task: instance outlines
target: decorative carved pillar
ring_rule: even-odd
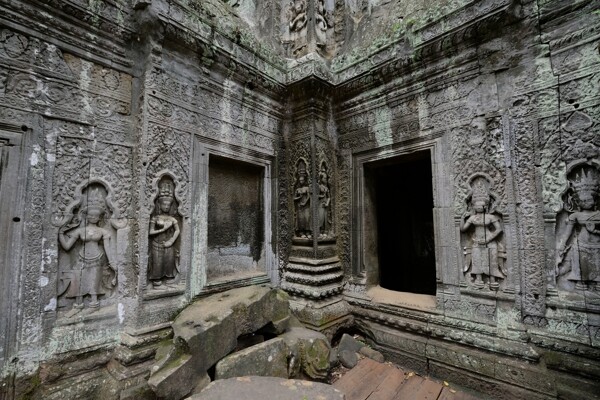
[[[311,76],[292,87],[289,105],[291,113],[290,120],[289,152],[288,156],[289,206],[293,220],[291,247],[287,265],[284,272],[282,286],[292,297],[291,305],[296,315],[305,325],[332,336],[339,327],[349,321],[349,315],[341,296],[343,288],[343,273],[337,251],[336,241],[335,204],[335,162],[334,149],[328,130],[328,103],[327,93],[331,91],[329,85]]]

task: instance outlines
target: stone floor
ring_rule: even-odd
[[[344,373],[332,385],[345,394],[347,400],[473,400],[486,398],[485,397],[468,393],[454,388],[445,382],[441,383],[426,377],[420,376],[412,372],[405,371],[390,363],[380,363],[365,357],[352,369]]]

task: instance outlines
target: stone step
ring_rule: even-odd
[[[266,377],[248,376],[214,381],[201,392],[188,398],[188,400],[222,400],[226,399],[237,400],[262,400],[266,399],[287,400],[310,399],[337,400],[345,400],[344,394],[332,386],[326,384],[309,381],[278,378],[274,377]]]

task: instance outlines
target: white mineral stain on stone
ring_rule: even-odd
[[[390,109],[388,107],[384,107],[375,113],[375,119],[372,126],[373,131],[376,143],[378,147],[384,146],[392,144],[393,140],[392,130],[391,126],[391,122],[392,118]]]
[[[38,156],[36,152],[36,151],[40,151],[39,150],[39,146],[34,146],[34,151],[31,155],[30,158],[30,162],[31,166],[35,166],[38,164],[39,160]]]
[[[268,362],[272,362],[273,358],[273,356],[271,355],[269,355],[268,360]]]
[[[45,257],[42,257],[41,263],[40,265],[40,269],[42,273],[45,272]],[[45,246],[46,240],[46,238],[42,238],[42,248],[46,247]]]
[[[86,112],[92,114],[93,110],[89,96],[87,94],[87,90],[89,89],[90,77],[90,66],[83,64],[79,76],[79,87],[82,91],[83,97],[83,106],[80,113],[83,118]]]
[[[224,88],[224,95],[220,101],[221,119],[224,123],[221,124],[221,130],[220,134],[221,138],[226,140],[229,139],[229,132],[231,128],[228,122],[232,120],[232,105],[228,95],[233,95],[233,91],[232,89],[234,85],[233,81],[229,79],[225,79],[223,84]]]
[[[44,287],[48,285],[49,281],[49,279],[45,276],[41,276],[40,279],[40,287]]]
[[[46,238],[42,238],[42,239],[43,256],[41,260],[40,270],[42,273],[46,272],[46,267],[51,265],[53,261],[54,260],[58,257],[58,253],[57,249],[53,248],[49,248],[45,249],[45,245],[47,241],[47,239]]]
[[[52,298],[48,304],[44,307],[44,311],[54,311],[56,310],[57,302],[56,298]]]
[[[122,324],[123,324],[125,315],[125,311],[124,306],[122,303],[119,303],[118,306],[118,313],[119,323]]]
[[[47,161],[50,162],[55,162],[56,158],[55,160],[55,155],[50,153],[47,153],[46,158]]]

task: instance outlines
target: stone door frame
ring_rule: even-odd
[[[377,251],[377,232],[375,208],[370,199],[368,192],[369,188],[365,178],[365,167],[371,163],[409,154],[419,151],[429,150],[432,168],[433,214],[436,274],[436,296],[424,295],[418,295],[429,298],[425,303],[429,306],[434,306],[436,298],[441,295],[441,288],[446,272],[452,270],[448,250],[444,248],[441,237],[444,233],[443,220],[452,221],[451,204],[451,198],[449,188],[451,184],[444,159],[442,145],[443,138],[434,138],[415,143],[394,145],[383,148],[377,148],[352,154],[353,188],[352,222],[354,227],[352,241],[352,269],[353,281],[362,283],[367,291],[379,287],[379,269]],[[397,292],[400,300],[405,292]],[[445,213],[447,218],[441,218]]]
[[[279,274],[275,254],[273,250],[273,232],[274,226],[272,210],[276,202],[274,189],[277,185],[276,178],[273,174],[273,156],[231,145],[225,146],[197,136],[194,141],[194,153],[193,157],[194,171],[192,214],[192,247],[191,268],[192,296],[214,292],[218,292],[245,285],[267,283],[278,284]],[[264,241],[265,255],[265,275],[254,278],[238,280],[233,279],[225,283],[211,284],[207,281],[208,221],[209,160],[211,155],[245,162],[263,168]]]
[[[26,195],[25,191],[28,174],[28,164],[34,162],[28,157],[31,152],[29,143],[31,131],[29,127],[0,122],[0,162],[2,166],[1,174],[4,182],[0,181],[0,221],[2,241],[6,247],[0,254],[0,274],[4,301],[0,303],[0,332],[2,332],[2,342],[0,346],[0,369],[7,363],[11,361],[12,356],[18,353],[18,344],[16,340],[17,330],[17,323],[20,305],[16,304],[21,277],[22,255],[20,251],[22,247],[25,213]]]

